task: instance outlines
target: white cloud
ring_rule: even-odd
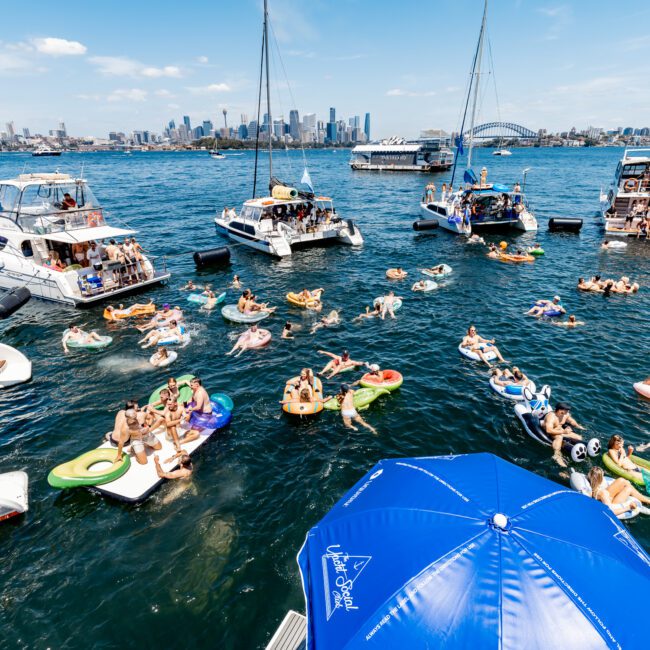
[[[195,94],[210,94],[214,93],[227,92],[231,91],[231,87],[225,83],[214,83],[206,86],[196,87],[188,87],[187,89],[190,93]]]
[[[43,54],[54,56],[76,56],[85,54],[88,48],[78,41],[72,41],[64,39],[51,37],[33,39],[33,43],[37,51]]]
[[[645,49],[650,46],[650,35],[643,35],[645,36],[632,37],[623,41],[623,45],[626,51],[633,51]]]
[[[159,89],[154,92],[155,95],[159,97],[170,98],[172,98],[176,96],[168,90],[166,89]]]
[[[206,56],[200,56],[196,59],[198,63],[203,64],[207,64],[209,61],[208,57]]]
[[[158,67],[148,66],[137,61],[126,57],[96,56],[89,59],[90,63],[98,67],[100,73],[107,76],[159,78],[164,77],[171,77],[178,78],[182,76],[182,72],[180,68],[176,66],[170,66]]]
[[[543,36],[544,40],[555,40],[559,39],[560,35],[571,22],[572,18],[572,10],[570,6],[566,5],[561,5],[552,7],[541,7],[536,11],[545,16],[550,20],[551,24],[545,35]]]
[[[117,89],[107,96],[107,101],[112,102],[130,101],[133,102],[144,102],[147,97],[147,92],[144,90],[136,88],[130,89]]]
[[[398,97],[396,96],[411,97],[424,97],[433,96],[436,94],[435,91],[421,91],[417,92],[405,90],[403,89],[395,88],[387,91],[386,94],[387,96]]]

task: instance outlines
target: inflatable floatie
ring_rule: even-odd
[[[322,400],[322,384],[320,378],[314,377],[312,389],[315,397],[319,398],[319,401],[307,402],[301,402],[294,400],[282,405],[282,410],[286,413],[292,415],[304,416],[317,414],[322,411],[324,406]],[[293,386],[299,381],[299,375],[288,380],[287,381],[284,388],[282,401],[290,399]]]
[[[223,393],[216,393],[210,396],[210,401],[215,402],[219,404],[224,408],[229,411],[234,411],[234,404],[232,399],[227,395]]]
[[[391,392],[385,388],[365,387],[355,391],[354,396],[354,405],[357,410],[365,407],[377,399],[380,396]],[[324,409],[331,410],[340,411],[341,407],[337,398],[333,397],[324,404]]]
[[[436,265],[437,266],[442,266],[442,273],[436,273],[429,269],[421,269],[422,274],[427,276],[436,278],[437,277],[443,277],[448,275],[452,273],[452,268],[446,264]],[[434,268],[436,267],[431,267]]]
[[[155,353],[149,358],[149,362],[155,367],[165,367],[171,364],[177,359],[178,354],[175,350],[170,350],[167,357],[157,363],[154,363]]]
[[[311,308],[315,307],[320,303],[322,294],[324,290],[322,289],[318,289],[310,292],[312,294],[312,298],[306,299],[298,293],[290,292],[286,294],[286,298],[289,303],[300,308]]]
[[[398,275],[398,270],[395,268],[391,268],[386,271],[386,277],[389,279],[397,279],[397,280],[406,278],[408,275],[408,273],[403,271],[401,275]]]
[[[627,244],[626,242],[614,240],[615,241],[610,241],[607,246],[608,249],[622,249],[627,248]]]
[[[637,382],[633,384],[634,390],[639,394],[644,397],[650,399],[650,385],[643,382]],[[2,374],[0,374],[0,385],[2,382]]]
[[[410,289],[415,292],[428,292],[436,289],[440,286],[436,282],[429,280],[424,280],[424,288],[417,288],[415,283]]]
[[[591,486],[586,475],[577,471],[571,467],[570,484],[571,488],[589,498],[593,498]],[[641,502],[633,497],[630,497],[623,503],[628,504],[632,502],[636,502],[638,507],[634,510],[630,510],[614,516],[621,520],[628,520],[637,516],[643,510]],[[615,479],[608,476],[604,476],[605,486],[609,486]]]
[[[388,369],[380,371],[382,376],[380,378],[370,373],[367,373],[362,376],[359,383],[362,387],[375,388],[383,388],[389,391],[397,390],[403,384],[403,378],[402,374],[395,370]]]
[[[156,345],[168,346],[177,345],[184,347],[190,343],[191,339],[191,335],[184,325],[180,325],[179,328],[181,332],[181,336],[180,338],[176,335],[170,335],[170,334],[159,339]],[[170,328],[158,328],[161,333],[169,332]]]
[[[28,475],[23,471],[14,471],[0,474],[0,521],[2,521],[25,512],[29,510],[28,497]]]
[[[255,349],[263,347],[267,345],[271,341],[272,335],[270,331],[265,329],[260,328],[257,332],[263,336],[253,345],[247,345],[247,349]],[[238,338],[237,343],[244,342],[249,336],[249,331],[245,332]]]
[[[512,262],[516,263],[527,262],[534,262],[536,258],[532,255],[528,254],[521,255],[515,254],[500,253],[497,258],[499,260],[505,262]]]
[[[110,448],[100,448],[89,451],[72,460],[57,466],[49,474],[47,478],[49,485],[55,488],[64,489],[82,486],[93,486],[112,481],[123,475],[129,468],[131,462],[129,455],[123,452],[121,460],[116,462],[116,450],[111,446]]]
[[[536,393],[536,387],[534,382],[529,380],[529,381],[525,386],[512,384],[508,384],[504,386],[498,384],[494,381],[494,377],[490,377],[489,384],[492,390],[499,395],[505,398],[515,401],[520,401],[524,400],[523,389],[526,385],[530,389],[532,393]]]
[[[188,301],[198,304],[206,304],[208,301],[208,296],[203,294],[191,293],[187,298]],[[216,297],[216,303],[214,304],[219,304],[225,300],[226,296],[226,292],[223,292]]]
[[[32,365],[25,355],[11,346],[0,343],[0,359],[4,359],[6,363],[0,370],[0,389],[6,388],[29,381],[32,377]]]
[[[220,403],[211,401],[212,412],[208,414],[193,412],[190,417],[189,424],[196,429],[201,428],[201,436],[205,430],[210,432],[223,428],[229,424],[232,419],[232,410],[228,410]],[[193,406],[194,402],[190,402],[188,406]]]
[[[541,444],[552,446],[552,441],[543,428],[543,418],[552,410],[549,402],[551,391],[549,386],[544,385],[539,393],[534,393],[525,386],[523,392],[524,400],[514,406],[514,411],[528,435]],[[595,457],[601,453],[600,441],[596,438],[590,439],[586,444],[581,441],[575,441],[564,438],[562,450],[570,456],[574,462],[583,462],[588,456]]]
[[[534,256],[542,256],[546,253],[545,252],[543,248],[539,247],[540,248],[529,248],[527,249],[527,253]]]
[[[122,309],[116,309],[110,310],[106,308],[103,313],[103,317],[108,320],[120,320],[135,317],[154,314],[156,310],[156,305],[152,303],[138,308],[133,308],[133,307]]]
[[[393,304],[393,311],[396,312],[402,307],[402,300],[398,298],[396,298]],[[384,298],[385,297],[381,296],[374,299],[373,304],[375,307],[379,304],[383,306],[384,300]]]
[[[192,399],[192,391],[190,387],[185,385],[180,387],[178,401],[180,403],[189,403]],[[148,404],[152,404],[160,400],[160,391],[168,387],[166,382],[151,393]],[[194,377],[195,375],[187,374],[177,377],[176,378],[177,384],[187,381],[189,383]],[[163,410],[163,405],[156,406],[157,410]]]
[[[542,313],[542,317],[552,318],[562,316],[565,312],[558,309],[547,309]],[[537,306],[543,306],[541,300],[531,304],[531,308]],[[557,306],[561,306],[561,302],[560,304]]]
[[[224,306],[221,311],[223,317],[228,320],[239,323],[255,323],[260,321],[269,316],[270,314],[265,311],[256,312],[249,314],[240,313],[236,304],[230,304]]]
[[[481,361],[481,357],[474,351],[466,347],[462,347],[462,343],[457,347],[461,355],[471,360],[476,361]],[[481,349],[484,353],[485,358],[489,361],[495,360],[497,357],[496,353],[492,350],[490,350],[491,344],[481,344]]]
[[[104,348],[111,344],[113,339],[109,336],[99,336],[100,340],[94,340],[90,342],[86,343],[81,343],[77,341],[70,340],[66,341],[66,346],[71,349],[78,349],[99,350]],[[64,332],[64,337],[69,331],[67,328]]]
[[[645,483],[642,474],[639,472],[631,472],[624,469],[617,465],[607,452],[605,452],[602,457],[603,463],[608,471],[628,480],[632,483],[641,487],[645,487]],[[641,468],[650,472],[650,461],[633,454],[628,457],[628,458]]]

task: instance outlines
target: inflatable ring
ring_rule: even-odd
[[[367,406],[380,396],[391,392],[385,388],[379,387],[365,387],[355,391],[353,399],[355,409],[359,410]],[[324,409],[339,411],[341,410],[341,406],[337,398],[333,397],[324,404]]]
[[[401,275],[397,268],[391,268],[386,271],[386,277],[389,279],[394,279],[398,280],[406,278],[408,275],[408,273],[402,270]]]
[[[636,472],[627,471],[616,464],[606,451],[602,457],[603,463],[610,472],[626,479],[637,486],[645,487],[645,483],[641,474]],[[635,455],[630,455],[629,459],[641,468],[650,472],[650,461],[639,457]]]
[[[624,184],[624,190],[627,192],[632,192],[637,190],[639,186],[639,181],[636,179],[629,178]]]
[[[115,309],[111,310],[105,309],[103,313],[103,317],[108,320],[120,320],[132,317],[136,317],[144,315],[149,315],[155,313],[156,309],[155,304],[151,303],[135,309],[132,307],[124,309]]]
[[[175,350],[170,350],[167,357],[158,363],[154,363],[155,352],[149,359],[149,362],[155,367],[165,367],[169,365],[174,362],[177,358],[178,354]]]
[[[98,448],[85,453],[78,457],[54,468],[48,476],[48,482],[52,487],[63,489],[80,486],[88,486],[99,485],[113,481],[126,473],[130,466],[130,457],[124,452],[120,461],[115,461],[116,453],[114,448]],[[109,463],[109,467],[93,471],[92,467],[99,463],[105,464]]]
[[[189,423],[191,427],[201,429],[200,433],[203,435],[208,435],[217,429],[221,429],[229,424],[232,418],[232,411],[228,410],[218,403],[211,401],[212,410],[209,414],[194,412],[190,415]]]
[[[545,254],[545,250],[540,247],[541,248],[528,248],[527,250],[528,254],[535,256],[541,256]]]
[[[224,306],[221,311],[223,317],[228,320],[240,323],[254,323],[259,321],[271,315],[269,312],[263,311],[256,312],[249,314],[245,314],[239,311],[236,304],[230,304]]]
[[[361,378],[359,383],[362,387],[377,388],[384,388],[389,391],[397,390],[403,383],[403,375],[397,371],[388,369],[381,371],[381,378],[378,377],[369,373],[364,374]]]
[[[522,262],[535,262],[535,257],[530,254],[517,255],[519,254],[510,254],[500,253],[497,259],[504,262],[513,262],[517,263]]]
[[[489,381],[489,385],[494,392],[503,397],[515,401],[522,401],[525,399],[523,393],[524,387],[528,387],[532,393],[536,393],[536,386],[534,382],[529,380],[525,386],[514,384],[510,384],[502,385],[498,384],[494,381],[494,377],[491,377]]]
[[[66,347],[74,349],[78,349],[99,350],[104,348],[111,344],[113,339],[109,336],[99,336],[100,340],[94,340],[90,342],[86,343],[81,343],[78,341],[66,341]],[[64,337],[69,331],[67,328],[64,333]]]
[[[190,402],[192,398],[192,389],[188,386],[184,385],[179,390],[178,402],[181,403]],[[167,387],[167,382],[153,391],[148,401],[148,404],[152,404],[160,400],[160,392]],[[177,384],[185,381],[189,382],[194,379],[194,375],[189,374],[176,377]],[[155,408],[158,410],[163,410],[163,405],[159,405]]]
[[[320,399],[319,401],[307,402],[302,402],[294,400],[282,405],[282,410],[289,415],[296,415],[300,416],[315,415],[323,410],[322,393],[322,384],[320,378],[314,377],[313,386],[314,396]],[[297,376],[287,380],[284,388],[283,401],[291,399],[292,388],[298,381],[300,377]]]
[[[322,289],[318,289],[311,292],[313,298],[306,299],[300,294],[293,292],[286,293],[286,298],[289,303],[300,308],[309,308],[316,307],[321,301]]]
[[[402,307],[402,300],[396,297],[393,304],[393,311],[396,312]],[[376,308],[378,304],[383,306],[384,300],[384,296],[380,296],[375,298],[372,305]]]
[[[644,397],[650,399],[650,385],[643,382],[637,382],[633,384],[634,390],[639,394]]]
[[[452,273],[452,269],[448,264],[437,265],[443,268],[440,273],[436,273],[429,269],[422,269],[422,274],[432,277],[437,278],[446,276]],[[437,268],[436,266],[431,268]]]
[[[476,361],[481,361],[481,357],[474,351],[466,347],[463,347],[461,342],[458,348],[461,355],[471,360]],[[481,344],[481,349],[484,353],[485,358],[489,361],[495,360],[497,357],[496,353],[492,350],[490,350],[491,344]]]
[[[216,393],[210,396],[210,400],[211,402],[219,404],[229,411],[234,411],[234,404],[232,399],[227,395],[223,393]]]

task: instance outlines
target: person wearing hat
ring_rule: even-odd
[[[538,317],[544,316],[548,312],[561,312],[562,314],[567,313],[561,303],[561,298],[556,295],[551,301],[547,300],[540,300],[535,303],[531,309],[526,312],[527,315]]]
[[[354,422],[368,429],[377,436],[377,430],[361,418],[354,405],[354,397],[355,391],[351,389],[350,385],[346,384],[342,384],[339,394],[336,396],[341,408],[341,414],[345,427],[358,432],[358,427],[355,427],[352,422]]]
[[[355,361],[350,358],[349,353],[346,349],[340,356],[323,350],[318,350],[318,353],[331,357],[331,359],[321,371],[317,375],[324,375],[329,372],[326,376],[329,379],[342,372],[356,367],[365,365],[365,362],[361,361]]]
[[[574,429],[584,430],[586,428],[579,424],[571,417],[570,412],[571,408],[569,404],[562,402],[558,402],[555,407],[554,411],[549,413],[544,417],[543,426],[545,431],[552,441],[552,446],[554,451],[553,458],[562,467],[568,466],[562,455],[562,447],[564,439],[568,439],[578,441],[582,441],[582,436],[574,431]]]

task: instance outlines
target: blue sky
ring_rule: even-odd
[[[72,134],[105,136],[109,130],[149,129],[158,133],[167,120],[189,114],[194,122],[209,118],[222,124],[222,108],[229,110],[229,124],[238,123],[240,114],[254,115],[261,31],[261,0],[124,1],[33,0],[28,3],[3,3],[0,31],[0,129],[8,121],[44,133],[63,118]],[[372,113],[372,137],[393,135],[416,136],[422,127],[456,128],[482,11],[482,0],[269,0],[272,23],[296,107],[326,120],[329,106],[337,107],[337,118]],[[556,2],[525,0],[491,0],[488,23],[499,103],[498,111],[492,76],[485,76],[480,121],[514,121],[531,128],[650,126],[648,78],[650,7],[634,4],[618,17],[607,0]],[[273,115],[287,114],[294,105],[276,52]]]

